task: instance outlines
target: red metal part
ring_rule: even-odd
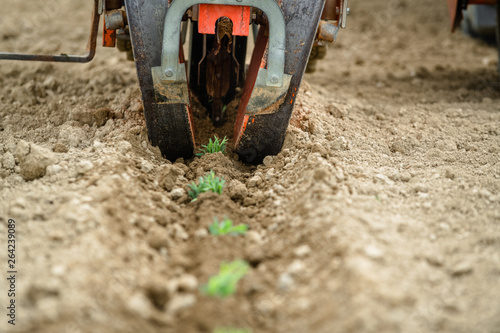
[[[261,27],[258,34],[246,79],[238,111],[234,132],[235,146],[238,146],[239,142],[245,131],[249,120],[249,116],[245,114],[249,102],[255,85],[259,69],[260,68],[265,66],[264,56],[266,51],[269,37],[266,34],[266,27]]]
[[[116,45],[116,40],[117,36],[116,34],[116,30],[110,30],[106,28],[105,15],[104,17],[103,36],[103,47],[115,47]]]
[[[215,32],[216,21],[221,17],[226,17],[230,18],[233,24],[233,35],[238,36],[248,36],[249,34],[250,19],[251,13],[251,7],[245,6],[199,4],[198,32],[204,34],[214,34]]]

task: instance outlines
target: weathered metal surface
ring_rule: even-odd
[[[348,0],[326,0],[325,3],[324,9],[322,13],[321,19],[323,20],[336,21],[338,26],[342,28],[346,28],[347,16],[349,13]]]
[[[106,22],[105,28],[111,30],[124,29],[127,24],[127,20],[126,13],[124,10],[120,9],[114,9],[116,10],[112,10],[106,11],[105,16],[105,24]]]
[[[333,24],[325,21],[321,21],[318,28],[318,32],[316,38],[319,41],[329,42],[330,43],[335,41],[336,40],[339,29],[338,25]]]
[[[224,124],[224,100],[231,87],[232,68],[234,64],[232,59],[233,43],[233,25],[231,20],[227,17],[223,16],[216,22],[215,37],[211,49],[206,58],[206,91],[209,98],[209,110],[211,119],[214,126],[219,127]]]
[[[115,47],[116,45],[117,35],[116,30],[108,29],[107,26],[106,21],[106,17],[104,18],[103,31],[103,41],[102,46],[105,47]]]
[[[257,102],[265,102],[260,110],[269,109],[268,105],[275,104],[283,96],[289,84],[289,78],[283,73],[284,63],[285,30],[283,14],[274,0],[240,0],[240,5],[252,4],[265,10],[268,16],[270,29],[269,50],[267,62],[269,68],[260,70],[258,83],[259,89],[256,90]],[[178,57],[179,47],[174,45],[179,37],[178,27],[185,11],[193,5],[199,4],[201,0],[174,0],[166,12],[165,25],[163,37],[162,66],[153,68],[154,86],[162,92],[155,95],[162,97],[162,101],[177,101],[179,89],[167,89],[172,86],[165,83],[164,87],[159,87],[160,82],[170,81],[179,83],[175,87],[181,87],[182,82],[187,84],[184,71],[178,64]],[[229,74],[232,61],[230,55],[232,39],[232,31],[226,31],[218,28],[225,21],[220,21],[217,25],[216,38],[213,50],[207,55],[206,86],[207,93],[211,100],[210,107],[214,125],[220,125],[222,121],[223,99],[229,90],[229,86],[231,78]],[[230,12],[224,12],[232,7],[238,9],[238,6],[221,6],[229,0],[216,0],[213,4],[219,4],[217,15],[223,15],[226,20],[231,23],[225,14],[231,16]],[[226,34],[230,37],[226,50],[221,50],[219,43]],[[200,5],[200,20],[204,14],[205,6]],[[265,85],[270,89],[262,89]],[[245,11],[245,6],[239,9]],[[198,21],[199,26],[204,23]],[[236,19],[242,19],[238,15]]]
[[[139,81],[141,89],[149,138],[152,144],[159,147],[163,155],[168,159],[172,161],[180,157],[191,158],[194,148],[194,142],[189,108],[185,103],[171,104],[157,104],[151,68],[161,65],[162,42],[164,21],[168,5],[166,0],[126,0],[125,2]]]
[[[222,59],[214,59],[210,70],[209,60],[215,40],[215,35],[203,35],[198,32],[197,22],[193,22],[191,30],[191,46],[189,64],[190,68],[189,75],[189,85],[191,94],[195,95],[202,105],[210,111],[210,116],[215,126],[224,124],[224,112],[214,112],[214,96],[223,97],[219,102],[219,108],[221,102],[225,105],[229,104],[235,97],[236,93],[236,88],[242,87],[245,81],[245,64],[247,45],[247,36],[233,36],[230,64]],[[209,74],[210,71],[214,72],[218,72],[222,71],[224,75],[230,75],[229,89],[226,91],[227,86],[214,82],[213,74]],[[228,31],[223,30],[219,31],[221,36],[228,36]],[[227,55],[222,57],[219,52],[219,57],[227,59]]]
[[[265,12],[269,20],[271,34],[269,44],[268,72],[267,83],[268,86],[280,87],[283,82],[283,69],[286,47],[285,38],[285,22],[282,11],[275,0],[238,0],[236,4],[243,6],[250,6],[258,8]],[[178,80],[179,73],[176,66],[180,35],[179,32],[179,23],[187,10],[192,6],[209,2],[208,0],[173,0],[165,17],[165,23],[163,38],[162,65],[161,65],[168,78],[173,81]],[[210,4],[230,5],[234,5],[235,0],[211,0]],[[307,20],[309,18],[303,17]]]
[[[165,80],[165,74],[161,71],[161,67],[154,67],[152,70],[153,80],[155,92],[155,99],[158,104],[189,104],[189,91],[186,82],[172,81]],[[184,77],[186,75],[184,70]]]
[[[106,10],[110,10],[117,9],[121,8],[123,5],[123,0],[105,0],[105,4]]]
[[[340,8],[340,1],[342,0],[326,0],[325,3],[324,10],[323,10],[321,19],[324,20],[333,20],[337,21],[339,20]]]
[[[246,115],[246,110],[250,100],[257,78],[261,66],[263,57],[264,57],[269,38],[266,32],[267,28],[263,25],[258,31],[256,38],[255,45],[252,55],[245,83],[243,89],[238,110],[234,131],[235,148],[238,150],[240,141],[247,127],[248,115]]]
[[[53,62],[80,63],[85,63],[89,62],[94,58],[96,49],[97,37],[99,26],[99,0],[94,0],[94,6],[92,16],[91,33],[87,45],[87,54],[82,56],[61,54],[62,55],[42,55],[24,54],[10,53],[0,52],[0,60],[11,60],[30,61]]]
[[[260,163],[265,156],[277,154],[281,149],[297,94],[300,86],[307,62],[316,35],[325,0],[287,0],[280,3],[286,22],[286,46],[285,73],[291,75],[290,85],[283,103],[274,113],[260,114],[255,116],[241,115],[240,126],[243,130],[234,129],[240,136],[237,152],[242,160],[249,163]]]
[[[290,74],[290,86],[272,102],[253,107],[249,96],[243,112],[239,113],[235,131],[238,139],[237,152],[244,161],[251,163],[259,163],[265,156],[277,154],[281,149],[286,131],[308,58],[317,30],[324,3],[324,0],[289,0],[280,2],[280,13],[285,20],[286,30],[285,46],[280,50],[287,53],[284,63],[284,74]],[[127,8],[139,77],[144,100],[146,117],[150,138],[153,144],[158,145],[164,154],[174,158],[192,154],[191,124],[186,104],[157,104],[151,71],[151,67],[161,67],[162,41],[167,42],[167,38],[162,34],[163,20],[168,15],[166,0],[126,0]],[[264,43],[264,47],[256,47],[255,52],[260,53],[253,61],[259,65],[266,49]],[[177,51],[180,31],[176,31],[174,40],[168,41],[176,46]],[[250,88],[245,89],[243,99],[255,89],[251,83]],[[248,112],[248,104],[251,110],[256,110],[255,114]],[[172,7],[181,0],[173,0]],[[175,62],[179,67],[179,59],[177,55]],[[257,70],[253,81],[257,82]],[[271,26],[271,39],[274,31]],[[266,61],[262,61],[262,66],[266,65]],[[175,68],[181,74],[181,68]],[[251,82],[253,78],[249,77],[247,81]],[[269,52],[270,60],[273,52]],[[184,144],[189,141],[191,146]],[[185,0],[179,5],[185,5]],[[271,65],[268,61],[268,70]]]

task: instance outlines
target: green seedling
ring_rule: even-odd
[[[247,329],[229,328],[217,328],[212,332],[215,333],[252,333],[252,330]]]
[[[236,236],[241,235],[245,235],[248,229],[248,225],[244,224],[237,225],[233,226],[233,222],[231,219],[227,218],[220,222],[216,217],[213,223],[209,227],[209,232],[213,235],[217,236],[222,235],[231,235]]]
[[[222,193],[225,181],[222,177],[220,178],[216,177],[214,172],[212,170],[204,176],[199,178],[199,183],[197,184],[193,182],[187,186],[191,189],[187,194],[192,198],[192,202],[196,200],[199,194],[211,191],[220,195]]]
[[[237,284],[241,278],[245,276],[249,269],[249,264],[242,260],[237,260],[230,263],[222,263],[220,269],[219,274],[210,278],[208,283],[201,288],[202,292],[209,296],[214,297],[224,298],[230,296],[234,294],[237,288]]]
[[[220,152],[225,153],[226,146],[228,141],[227,137],[223,137],[225,138],[221,140],[217,137],[214,137],[214,138],[213,142],[211,138],[209,139],[209,143],[206,145],[202,145],[202,148],[199,149],[201,152],[195,155],[198,156],[202,156],[208,154]]]

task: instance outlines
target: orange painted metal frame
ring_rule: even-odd
[[[248,36],[249,34],[251,7],[246,6],[226,5],[199,4],[198,32],[202,34],[215,34],[215,25],[217,20],[221,17],[226,17],[230,18],[233,24],[233,35],[238,36]]]

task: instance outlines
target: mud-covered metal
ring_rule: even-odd
[[[92,16],[91,33],[87,45],[87,53],[81,56],[75,55],[59,54],[61,55],[47,55],[25,54],[12,53],[0,52],[0,60],[12,60],[29,61],[52,62],[79,63],[85,63],[89,62],[94,58],[96,51],[96,45],[99,26],[99,7],[102,3],[98,0],[95,0]]]
[[[326,0],[325,3],[321,19],[324,20],[333,20],[337,21],[339,20],[340,8],[340,1],[342,0]]]
[[[153,81],[154,85],[156,102],[160,104],[189,104],[189,92],[187,84],[185,83],[186,79],[186,74],[185,69],[182,73],[184,74],[184,81],[171,81],[165,80],[165,76],[160,67],[154,67],[152,70]],[[184,66],[184,64],[180,64],[180,66]]]
[[[274,112],[253,115],[247,114],[242,118],[242,129],[239,133],[238,143],[236,150],[242,160],[249,163],[260,163],[266,155],[276,155],[281,150],[291,115],[300,86],[311,49],[316,35],[325,0],[283,0],[280,5],[286,22],[286,55],[284,72],[291,76],[290,84],[283,102],[275,108]]]
[[[189,85],[190,93],[206,108],[215,127],[223,125],[227,119],[227,114],[224,107],[220,104],[227,105],[233,101],[237,93],[237,88],[242,88],[245,81],[245,63],[247,52],[247,36],[232,36],[232,50],[229,55],[227,54],[216,53],[220,45],[220,51],[227,50],[229,40],[224,41],[225,36],[230,37],[229,27],[224,27],[221,31],[221,26],[217,25],[217,34],[199,34],[198,22],[193,22],[191,27],[189,69]],[[216,40],[216,36],[222,36],[222,45]],[[217,73],[221,74],[219,78]]]
[[[284,101],[286,95],[290,84],[291,76],[285,74],[283,85],[282,87],[269,87],[265,85],[266,74],[264,69],[260,68],[258,74],[257,79],[250,98],[246,111],[246,115],[256,115],[276,112]]]

